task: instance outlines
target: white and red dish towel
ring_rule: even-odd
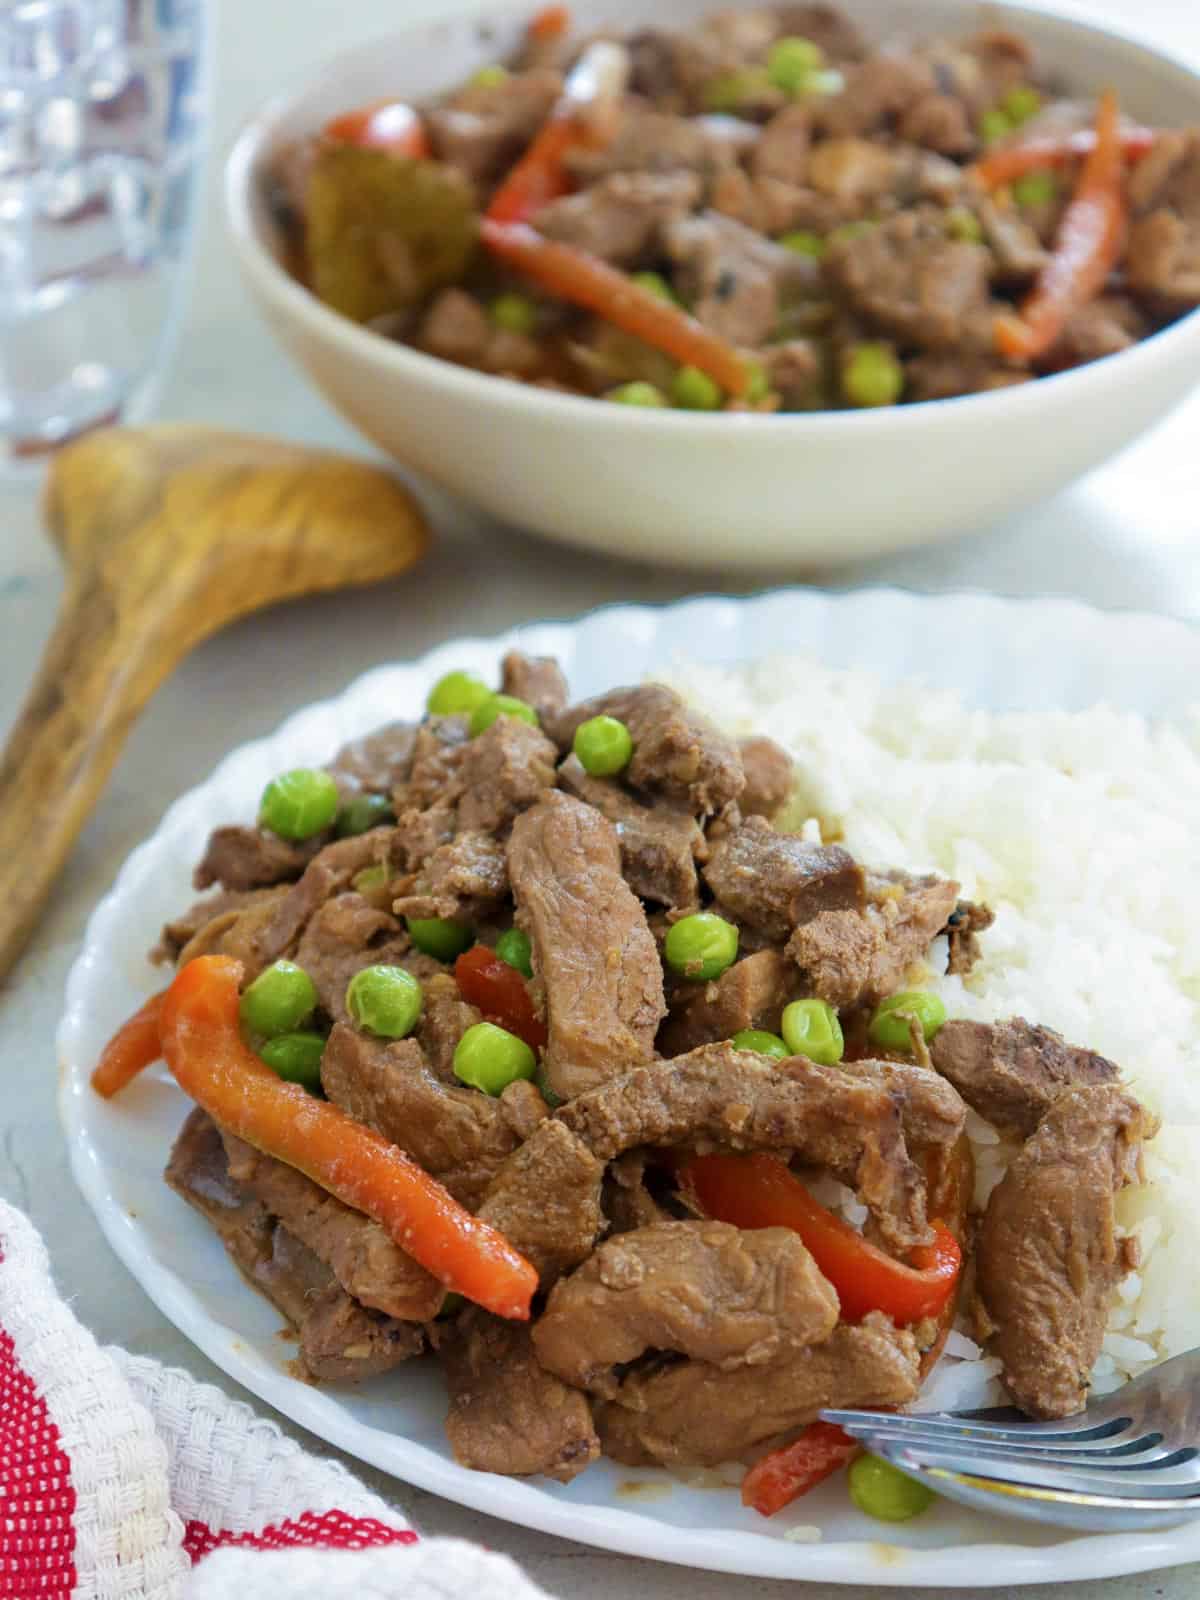
[[[241,1403],[181,1372],[117,1349],[102,1349],[73,1316],[55,1289],[42,1240],[24,1215],[0,1200],[0,1600],[350,1600],[547,1600],[506,1558],[456,1540],[422,1540],[405,1519],[335,1462],[315,1458]]]

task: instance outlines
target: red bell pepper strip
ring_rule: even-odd
[[[455,964],[455,978],[463,998],[483,1012],[485,1017],[520,1038],[535,1051],[544,1047],[547,1041],[546,1025],[537,1013],[527,984],[521,973],[498,957],[485,945],[476,945],[458,957]]]
[[[581,142],[578,128],[570,118],[552,118],[541,130],[518,163],[508,174],[495,192],[486,212],[487,217],[501,223],[525,222],[552,201],[566,194],[570,186],[564,160],[567,152]]]
[[[743,1480],[741,1494],[743,1503],[765,1516],[771,1516],[848,1464],[858,1455],[862,1447],[838,1426],[819,1421],[809,1425],[796,1439],[765,1454],[748,1470]]]
[[[529,36],[542,42],[562,37],[569,29],[571,22],[571,11],[566,5],[548,5],[535,14],[528,25]]]
[[[737,350],[683,311],[632,280],[628,275],[574,246],[550,240],[523,224],[502,224],[486,218],[481,225],[481,238],[490,251],[498,258],[557,297],[588,309],[685,365],[694,365],[734,397],[743,397],[750,382],[751,371]]]
[[[629,57],[622,48],[608,41],[597,41],[583,53],[571,71],[551,115],[519,161],[498,186],[487,208],[486,216],[500,223],[528,222],[547,204],[568,193],[572,184],[565,163],[566,154],[574,148],[594,148],[607,143],[615,129],[615,120],[628,77]]]
[[[421,118],[411,105],[399,100],[383,100],[368,104],[333,118],[322,129],[324,137],[335,142],[382,150],[394,155],[418,160],[430,157],[431,149]]]
[[[534,1267],[496,1230],[464,1210],[432,1176],[374,1130],[352,1120],[337,1107],[278,1077],[242,1040],[238,1015],[241,963],[224,956],[202,956],[187,963],[166,993],[162,1011],[162,1042],[166,1063],[182,1089],[225,1129],[303,1173],[346,1204],[378,1221],[395,1241],[447,1287],[502,1317],[527,1321],[538,1279]]]
[[[104,1098],[109,1099],[124,1088],[145,1068],[162,1057],[161,1032],[161,1013],[166,994],[165,990],[149,998],[118,1030],[105,1046],[91,1077],[92,1088]]]
[[[948,1151],[926,1153],[928,1210],[943,1221],[960,1245],[967,1239],[968,1215],[975,1184],[974,1161],[969,1141],[964,1133]],[[935,1338],[921,1356],[920,1373],[922,1381],[932,1370],[941,1355],[958,1312],[962,1275],[937,1318]]]
[[[1096,149],[1097,137],[1095,129],[1082,129],[1061,137],[1042,136],[996,149],[971,167],[970,173],[987,188],[994,189],[1010,183],[1031,172],[1067,166],[1074,160],[1086,157]],[[1123,127],[1119,135],[1123,155],[1127,163],[1134,164],[1150,152],[1158,136],[1154,129],[1137,125]]]
[[[856,1323],[872,1311],[883,1311],[900,1327],[939,1316],[955,1290],[962,1264],[962,1248],[944,1223],[934,1222],[935,1242],[914,1251],[912,1266],[892,1259],[819,1203],[782,1160],[764,1152],[743,1156],[716,1154],[697,1157],[684,1165],[679,1176],[685,1192],[690,1192],[707,1215],[747,1230],[783,1225],[797,1232],[838,1295],[843,1319]]]
[[[1071,315],[1100,293],[1119,255],[1127,211],[1123,194],[1123,158],[1119,132],[1119,113],[1116,95],[1110,91],[1103,96],[1098,110],[1095,147],[1084,162],[1074,194],[1063,215],[1052,253],[1018,315],[1009,314],[996,319],[995,340],[999,353],[1008,358],[1035,362],[1055,345]]]

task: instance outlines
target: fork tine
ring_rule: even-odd
[[[1042,1463],[1050,1467],[1078,1468],[1094,1472],[1130,1474],[1158,1473],[1192,1463],[1200,1454],[1200,1450],[1190,1447],[1154,1454],[1142,1453],[1113,1460],[1110,1454],[1093,1452],[1044,1449],[1035,1447],[1021,1448],[992,1443],[971,1445],[959,1450],[943,1444],[897,1438],[885,1434],[869,1435],[872,1448],[885,1441],[932,1457],[948,1451],[964,1458],[968,1455],[986,1471],[1006,1462]],[[1196,1476],[1200,1484],[1200,1470]]]
[[[1005,1457],[995,1453],[984,1460],[968,1450],[899,1444],[891,1440],[866,1439],[867,1448],[896,1465],[926,1475],[941,1473],[960,1474],[1004,1493],[1004,1486],[1099,1495],[1107,1498],[1161,1501],[1194,1500],[1200,1508],[1200,1475],[1195,1470],[1185,1478],[1166,1479],[1163,1473],[1052,1467],[1040,1461],[1031,1461],[1021,1452]]]
[[[882,1413],[878,1411],[830,1408],[821,1412],[821,1419],[840,1426],[857,1438],[860,1429],[877,1429],[883,1426],[915,1431],[951,1440],[990,1440],[1016,1443],[1030,1441],[1038,1443],[1069,1442],[1073,1444],[1114,1438],[1129,1428],[1131,1419],[1119,1416],[1096,1422],[1081,1414],[1076,1427],[1061,1423],[1031,1423],[1003,1424],[947,1413]]]
[[[1021,1439],[1007,1441],[974,1438],[958,1440],[948,1435],[905,1426],[891,1425],[883,1418],[874,1427],[863,1424],[846,1428],[853,1438],[883,1440],[918,1448],[956,1448],[982,1457],[1020,1454],[1023,1458],[1061,1464],[1106,1467],[1159,1465],[1167,1456],[1161,1433],[1149,1433],[1115,1444],[1099,1441],[1090,1446],[1067,1443],[1056,1445]],[[1197,1451],[1174,1452],[1181,1462],[1191,1459]]]

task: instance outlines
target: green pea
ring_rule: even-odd
[[[946,1009],[940,997],[929,991],[904,991],[896,993],[880,1002],[873,1015],[868,1030],[870,1039],[883,1048],[900,1051],[910,1050],[912,1043],[908,1018],[913,1015],[918,1019],[924,1039],[930,1043],[946,1020]]]
[[[531,942],[528,935],[521,929],[514,927],[507,930],[498,939],[495,948],[496,955],[509,966],[520,972],[527,978],[532,978]]]
[[[1055,202],[1059,195],[1059,180],[1053,171],[1036,171],[1025,174],[1012,184],[1012,194],[1018,205],[1027,209],[1034,209]]]
[[[759,404],[766,400],[770,393],[770,387],[765,370],[759,362],[750,362],[748,366],[748,382],[743,397],[745,402],[751,404]]]
[[[511,75],[508,69],[501,64],[491,64],[479,67],[469,80],[469,86],[477,88],[491,88],[498,87],[508,82]]]
[[[322,832],[334,822],[339,806],[339,796],[335,781],[329,773],[319,769],[301,768],[283,773],[268,783],[261,798],[258,819],[260,824],[284,839],[300,841]]]
[[[501,330],[517,334],[529,335],[533,333],[537,322],[537,309],[534,303],[525,296],[515,292],[508,292],[498,296],[490,303],[489,312],[492,323]]]
[[[671,401],[674,406],[684,409],[700,411],[716,411],[722,407],[724,399],[723,392],[718,384],[706,374],[694,366],[684,366],[676,373],[672,382]]]
[[[573,738],[573,751],[587,773],[596,777],[614,776],[628,766],[633,754],[633,743],[629,728],[621,721],[605,714],[587,720],[579,725]]]
[[[784,1010],[781,1020],[781,1032],[791,1054],[802,1055],[821,1065],[833,1065],[841,1060],[844,1049],[844,1039],[837,1013],[830,1005],[820,999],[803,999],[791,1003]]]
[[[666,278],[660,273],[653,271],[640,271],[632,274],[632,280],[645,290],[659,299],[671,304],[680,305],[680,299]]]
[[[719,75],[704,86],[702,97],[705,110],[715,113],[734,113],[740,108],[757,100],[772,87],[766,69],[747,67]]]
[[[978,121],[978,135],[985,144],[992,144],[1003,138],[1013,131],[1014,125],[1007,112],[999,107],[994,107],[982,113]]]
[[[692,980],[706,981],[716,978],[732,964],[737,954],[739,938],[738,928],[711,911],[688,915],[672,925],[664,940],[664,952],[668,965],[676,972]]]
[[[909,1477],[888,1461],[870,1454],[862,1454],[850,1465],[848,1476],[849,1493],[856,1506],[867,1515],[879,1520],[895,1523],[907,1521],[927,1510],[937,1497],[926,1485]]]
[[[966,207],[954,207],[947,211],[944,218],[945,230],[948,236],[960,242],[979,243],[983,241],[983,229],[978,217]]]
[[[471,713],[494,693],[476,674],[465,671],[453,671],[443,676],[433,687],[427,699],[427,712],[432,715],[447,715]]]
[[[1041,109],[1042,101],[1040,94],[1031,86],[1023,85],[1011,89],[1001,103],[1001,108],[1012,126],[1018,126],[1030,120]]]
[[[827,244],[839,244],[851,241],[870,233],[876,225],[872,219],[859,219],[841,224],[830,232],[827,240]]]
[[[335,825],[335,833],[341,838],[360,835],[378,826],[393,822],[395,818],[391,803],[385,795],[370,793],[361,793],[354,796],[343,805],[338,813]]]
[[[345,1005],[353,1021],[371,1033],[383,1038],[400,1039],[410,1034],[421,1013],[424,997],[420,983],[410,972],[398,966],[380,964],[364,967],[354,975],[346,989]]]
[[[451,962],[474,942],[474,931],[463,923],[441,918],[422,919],[408,918],[406,922],[407,931],[415,947],[422,952],[444,962]]]
[[[278,961],[261,973],[247,988],[241,997],[239,1008],[241,1022],[251,1034],[269,1038],[293,1032],[309,1018],[317,1005],[318,995],[312,980],[302,968],[289,961]]]
[[[783,247],[795,253],[819,260],[825,252],[825,240],[817,233],[806,230],[796,230],[781,236],[777,242]]]
[[[299,1084],[313,1094],[321,1089],[321,1064],[326,1042],[322,1035],[309,1031],[298,1031],[281,1035],[264,1043],[259,1052],[260,1058],[279,1076],[286,1081]]]
[[[792,96],[802,95],[810,79],[824,66],[824,54],[814,42],[802,37],[786,37],[779,40],[772,48],[767,60],[767,78],[773,86]]]
[[[363,869],[352,878],[352,888],[360,894],[368,894],[385,887],[389,881],[389,872],[381,863],[373,866]]]
[[[533,1051],[525,1042],[503,1028],[488,1022],[481,1022],[467,1029],[456,1047],[453,1058],[453,1072],[463,1082],[493,1096],[499,1096],[509,1084],[520,1079],[533,1079],[538,1065]]]
[[[732,1037],[731,1042],[736,1049],[755,1053],[775,1059],[786,1059],[793,1053],[782,1038],[768,1031],[757,1029],[738,1030]]]
[[[645,381],[631,381],[607,391],[603,397],[612,403],[644,408],[661,408],[666,406],[667,402],[662,392],[654,385]]]
[[[892,350],[883,343],[865,342],[852,346],[842,368],[842,387],[846,400],[854,407],[867,408],[893,405],[899,400],[905,383],[902,365]]]
[[[539,1091],[550,1110],[554,1110],[564,1103],[562,1099],[550,1084],[548,1075],[544,1061],[539,1060],[534,1080]]]
[[[474,737],[485,731],[502,716],[514,717],[536,727],[539,721],[537,711],[525,701],[513,696],[497,693],[491,695],[477,706],[471,715],[469,726],[470,735]]]

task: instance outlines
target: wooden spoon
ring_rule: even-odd
[[[402,573],[421,557],[429,543],[426,520],[409,492],[385,470],[346,457],[191,424],[99,430],[64,448],[51,465],[44,506],[47,524],[67,563],[62,609],[31,689],[0,760],[0,979],[13,965],[143,706],[179,661],[200,641],[246,612],[304,594],[378,581]]]

